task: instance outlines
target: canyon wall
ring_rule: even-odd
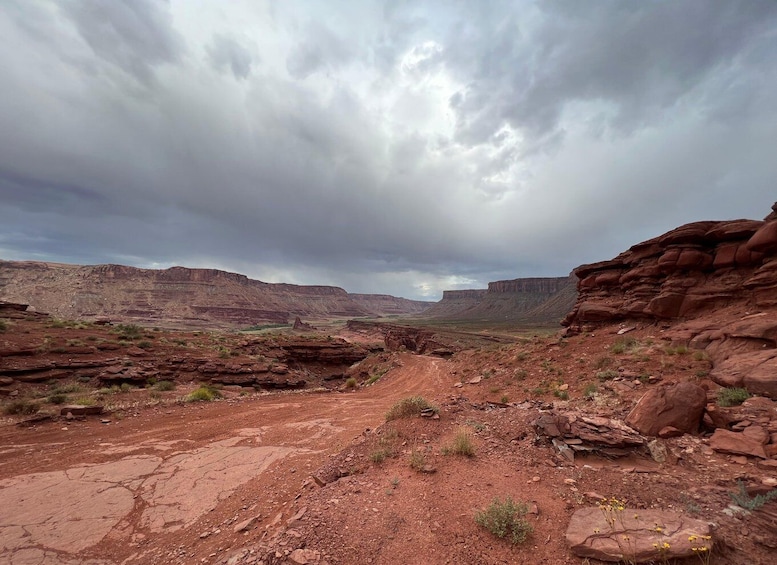
[[[556,325],[574,304],[576,296],[574,276],[562,277],[524,278],[491,282],[487,289],[469,290],[445,291],[442,300],[424,313],[425,317],[466,321],[505,322],[532,325]]]
[[[382,296],[360,295],[354,298],[341,288],[328,286],[308,286],[266,283],[238,274],[212,269],[194,269],[175,267],[163,270],[143,269],[119,265],[80,266],[55,263],[0,261],[0,300],[29,304],[33,309],[66,319],[94,319],[103,318],[141,323],[239,327],[272,323],[287,323],[296,316],[312,318],[379,316],[414,313],[424,308],[427,303]]]

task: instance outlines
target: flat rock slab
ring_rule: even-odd
[[[64,416],[69,413],[75,416],[95,415],[99,415],[103,413],[104,407],[101,405],[68,405],[62,407],[60,410],[60,414]]]
[[[711,551],[713,543],[710,524],[675,512],[659,510],[624,508],[618,511],[609,505],[610,510],[599,507],[588,507],[577,510],[572,517],[566,533],[566,539],[574,555],[611,562],[649,563],[688,557]]]

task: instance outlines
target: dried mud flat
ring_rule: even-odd
[[[730,511],[731,495],[740,480],[750,485],[770,484],[776,469],[751,458],[724,455],[710,450],[705,435],[690,435],[664,440],[671,457],[661,465],[639,450],[621,459],[591,455],[567,462],[532,426],[540,412],[552,406],[622,419],[645,390],[656,385],[625,377],[602,382],[595,376],[606,358],[615,372],[653,375],[663,381],[686,380],[703,383],[708,361],[690,354],[668,353],[658,327],[644,327],[631,333],[642,349],[613,354],[616,327],[563,340],[546,336],[520,340],[514,344],[461,352],[449,360],[406,353],[391,353],[392,368],[373,384],[353,391],[240,395],[227,391],[224,399],[210,403],[142,403],[113,415],[44,422],[23,428],[7,417],[0,426],[0,563],[20,564],[119,563],[376,563],[583,563],[571,554],[563,536],[574,510],[596,504],[600,496],[626,499],[630,508],[670,509],[714,524],[716,546],[710,563],[770,564],[777,544],[773,502],[752,513]],[[472,516],[496,497],[527,501],[534,531],[525,544],[512,545],[477,526]],[[385,422],[385,413],[397,400],[419,394],[440,406],[440,419],[414,418]],[[475,451],[473,458],[444,454],[462,428],[472,434]],[[410,465],[413,454],[423,460],[422,472]]]

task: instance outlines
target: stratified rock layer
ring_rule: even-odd
[[[577,303],[563,321],[564,325],[578,328],[588,324],[594,325],[628,319],[665,320],[694,318],[722,307],[737,305],[752,309],[765,309],[777,306],[777,221],[771,213],[766,220],[701,221],[687,224],[658,237],[635,245],[612,260],[580,266],[573,273],[579,278]]]
[[[239,274],[212,269],[195,269],[176,267],[163,270],[142,269],[118,265],[79,266],[53,263],[0,261],[0,298],[13,302],[23,302],[40,311],[65,319],[107,319],[155,324],[171,322],[180,326],[248,326],[258,324],[286,324],[296,316],[314,318],[376,316],[415,313],[423,311],[430,304],[384,295],[351,295],[339,287],[264,283]]]

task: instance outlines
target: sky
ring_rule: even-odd
[[[578,265],[611,258],[632,245],[688,222],[706,219],[764,218],[777,198],[777,2],[770,0],[596,1],[244,0],[1,0],[0,5],[0,259],[166,268],[175,265],[224,269],[268,282],[337,285],[351,292],[381,293],[437,301],[445,289],[484,288],[489,281],[537,276],[565,276]]]

